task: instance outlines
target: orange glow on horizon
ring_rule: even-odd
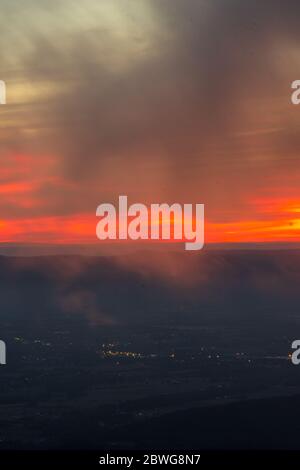
[[[46,156],[41,160],[37,160],[29,155],[17,155],[6,161],[1,172],[0,191],[2,206],[7,212],[0,214],[0,243],[63,244],[96,244],[107,243],[96,239],[96,228],[99,218],[93,213],[87,214],[83,208],[80,213],[73,214],[70,202],[77,189],[76,183],[65,179],[58,169],[58,159],[52,156]],[[214,209],[205,199],[201,202],[205,203],[205,244],[212,243],[300,242],[300,198],[294,197],[261,197],[257,196],[249,198],[247,206],[247,219],[244,213],[238,213],[229,221],[220,219],[221,215],[214,217]],[[70,208],[69,215],[52,215],[58,204],[65,204],[62,199],[65,195]],[[174,228],[178,222],[172,214],[170,218],[171,232],[171,238],[174,234]],[[170,240],[143,240],[143,243],[170,243]],[[280,192],[284,194],[291,194],[292,189],[283,188]],[[10,213],[10,209],[6,209],[6,203],[8,208],[16,209],[16,213]],[[45,208],[51,215],[41,215]],[[171,240],[176,244],[185,240]],[[89,193],[89,185],[83,194]],[[228,214],[231,208],[227,206]],[[51,201],[52,193],[54,197]]]
[[[108,242],[98,240],[96,236],[96,226],[99,219],[93,215],[82,214],[74,216],[63,216],[28,218],[14,220],[0,219],[0,243],[37,243],[70,244],[99,244]],[[219,222],[205,221],[205,244],[210,243],[277,242],[300,242],[300,218],[295,217],[300,209],[300,201],[289,201],[282,210],[282,201],[273,201],[274,212],[271,219],[269,212],[265,219],[243,220],[228,222]],[[157,242],[171,242],[168,240],[157,240]],[[281,205],[281,209],[277,214],[276,209]],[[185,240],[170,240],[177,243]],[[149,242],[153,243],[153,240],[144,240],[143,242]],[[115,240],[123,244],[124,241]],[[171,220],[171,226],[175,221]]]

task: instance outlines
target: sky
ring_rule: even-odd
[[[7,104],[0,107],[0,243],[53,243],[57,244],[96,243],[96,209],[99,204],[109,202],[116,204],[120,194],[127,194],[130,203],[205,203],[205,243],[300,241],[300,107],[291,105],[291,83],[300,77],[299,28],[300,2],[294,0],[140,0],[0,0],[1,60],[0,77],[7,85]]]

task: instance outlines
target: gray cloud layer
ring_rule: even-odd
[[[279,171],[283,185],[297,184],[290,179],[299,175],[299,116],[290,105],[290,83],[298,76],[300,63],[298,51],[300,34],[297,19],[300,12],[300,2],[277,0],[256,1],[222,0],[199,1],[195,0],[69,1],[28,0],[21,2],[0,0],[4,77],[14,87],[16,81],[38,83],[56,84],[57,91],[32,102],[20,104],[2,112],[6,120],[11,114],[13,123],[0,130],[1,158],[6,160],[12,152],[32,153],[41,166],[40,155],[47,154],[55,155],[58,160],[57,173],[79,189],[44,185],[38,191],[48,213],[91,210],[103,195],[130,193],[141,199],[173,199],[182,197],[208,201],[215,212],[220,202],[241,211],[244,198],[268,184],[274,186]]]

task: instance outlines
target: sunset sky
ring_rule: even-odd
[[[205,203],[206,243],[300,241],[300,108],[291,104],[291,83],[300,77],[300,0],[281,1],[270,0],[0,0],[1,59],[0,78],[7,84],[7,104],[0,107],[0,243],[98,243],[95,233],[97,205],[106,202],[117,204],[119,194],[127,194],[130,203]]]

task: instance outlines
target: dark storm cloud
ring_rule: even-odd
[[[243,119],[242,108],[246,99],[263,100],[275,94],[286,92],[288,101],[288,83],[283,83],[281,75],[275,73],[273,60],[276,55],[276,42],[285,41],[295,42],[299,35],[296,20],[300,7],[295,1],[288,5],[281,1],[256,2],[224,1],[199,2],[165,1],[150,2],[160,20],[160,27],[166,30],[166,42],[152,44],[152,49],[143,51],[139,59],[121,71],[110,70],[105,62],[109,59],[109,48],[123,47],[115,41],[109,39],[109,32],[100,30],[73,39],[69,60],[61,50],[54,52],[51,44],[40,43],[32,59],[31,70],[48,73],[47,63],[55,64],[58,74],[72,79],[69,90],[58,103],[50,104],[50,108],[56,119],[59,141],[67,158],[67,171],[74,177],[93,173],[106,158],[124,157],[124,164],[133,155],[159,151],[159,156],[181,161],[187,158],[199,158],[199,164],[209,150],[207,146],[231,137],[231,132],[243,130]],[[235,149],[232,142],[227,143],[234,156]],[[261,117],[257,116],[258,127]]]
[[[95,182],[112,171],[128,173],[136,165],[144,165],[149,158],[153,160],[153,171],[165,173],[167,187],[174,187],[177,192],[183,173],[188,167],[205,190],[206,180],[216,178],[220,168],[227,187],[235,185],[237,192],[243,192],[248,186],[254,189],[261,182],[256,172],[276,169],[279,162],[293,166],[299,149],[298,127],[296,123],[286,131],[290,123],[289,83],[297,77],[297,62],[288,60],[289,70],[282,70],[281,65],[284,61],[284,51],[298,47],[299,31],[297,19],[300,12],[300,2],[240,0],[156,0],[141,2],[112,2],[116,22],[107,22],[100,10],[92,27],[87,19],[94,14],[95,1],[87,1],[82,9],[82,27],[70,29],[69,24],[77,23],[71,5],[79,7],[79,2],[60,2],[71,7],[62,12],[65,24],[60,21],[59,3],[32,1],[26,3],[32,16],[26,15],[24,28],[14,39],[14,45],[23,33],[26,47],[18,59],[19,70],[23,78],[35,81],[49,80],[62,86],[60,93],[48,98],[46,102],[29,106],[30,112],[39,124],[37,134],[25,138],[23,133],[17,132],[13,145],[19,148],[32,146],[37,155],[44,146],[51,153],[58,155],[64,177],[71,180]],[[140,20],[139,30],[127,30],[128,45],[118,34],[123,25],[116,20],[120,16],[130,23],[134,10],[138,5],[143,7],[140,16],[132,21],[135,27]],[[12,29],[14,21],[8,2],[3,2],[6,14],[10,19]],[[275,99],[283,99],[284,107],[273,109]],[[156,28],[146,28],[149,15],[153,17]],[[20,7],[16,14],[18,25],[23,11]],[[143,188],[144,181],[136,181],[137,187]],[[256,159],[261,153],[264,158],[260,163]],[[38,14],[42,15],[41,26],[38,22]],[[255,157],[255,170],[251,163]],[[114,188],[113,175],[109,174]],[[89,197],[94,202],[94,193]]]

